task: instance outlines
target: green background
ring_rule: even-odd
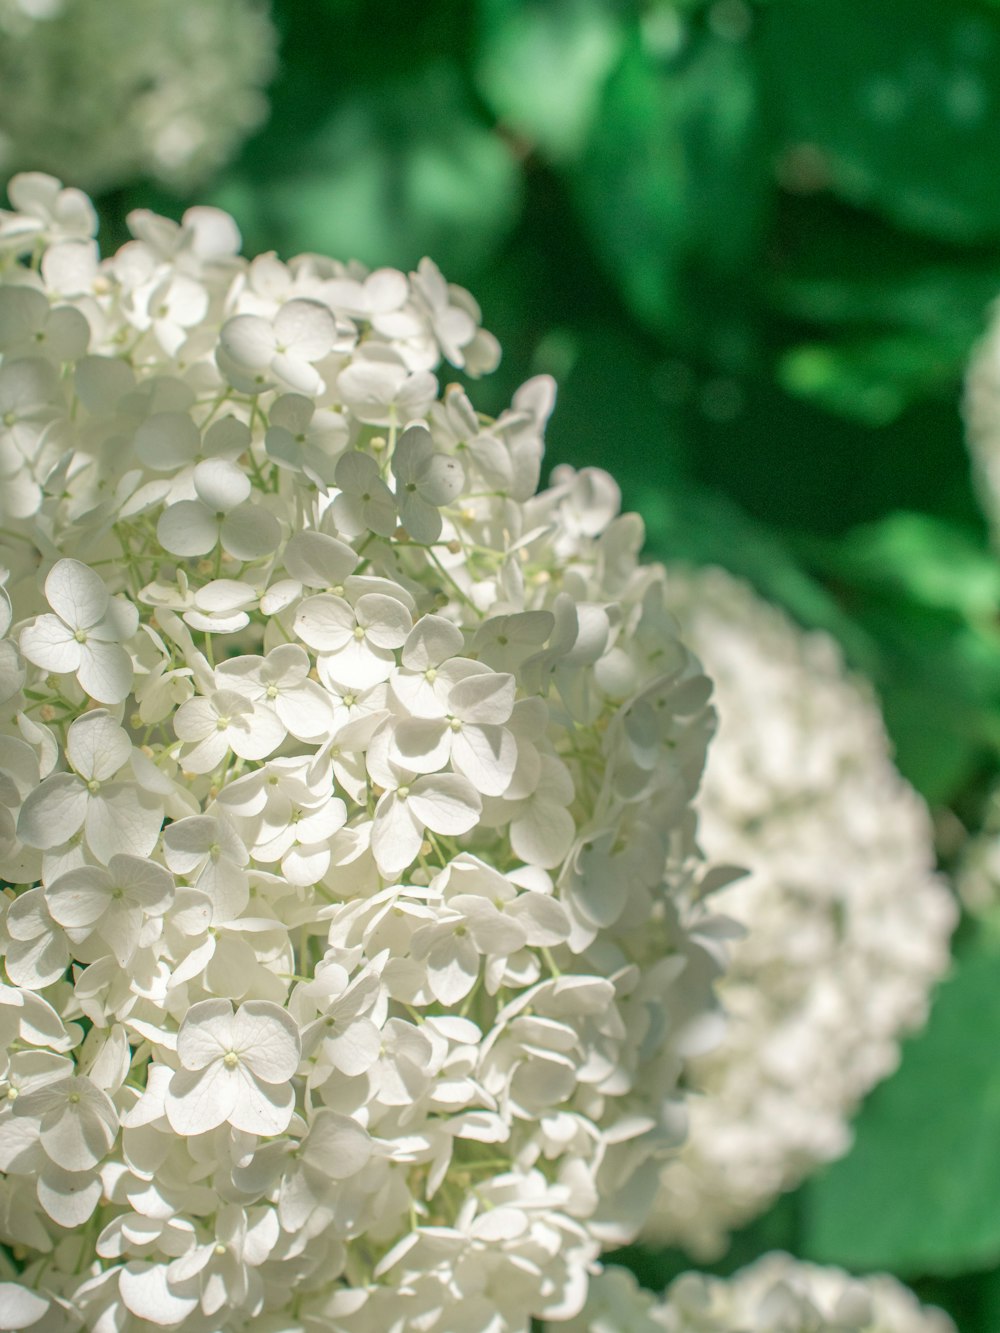
[[[806,625],[827,627],[879,688],[901,767],[933,806],[946,869],[979,822],[1000,761],[1000,571],[972,487],[960,415],[961,375],[1000,287],[1000,5],[970,0],[657,0],[431,0],[420,6],[363,0],[279,0],[274,10],[283,43],[270,120],[225,173],[197,194],[236,213],[248,250],[315,251],[408,268],[426,253],[476,295],[505,352],[501,369],[475,389],[479,407],[498,412],[523,377],[547,370],[561,382],[548,460],[608,466],[647,521],[651,555],[719,562],[744,575]],[[724,1272],[777,1245],[817,1261],[893,1271],[951,1311],[964,1333],[1000,1328],[1000,931],[988,920],[962,923],[953,974],[941,989],[928,1030],[907,1044],[900,1071],[868,1099],[852,1152],[735,1239]],[[101,202],[106,244],[118,243],[125,209],[143,204],[178,217],[187,202],[138,182]],[[657,1286],[687,1265],[681,1254],[635,1249],[626,1255],[646,1283]]]

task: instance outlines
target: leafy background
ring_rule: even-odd
[[[549,460],[609,466],[648,523],[650,554],[719,562],[744,575],[806,625],[826,627],[879,688],[901,767],[933,806],[946,868],[982,819],[986,795],[1000,767],[1000,571],[972,488],[959,411],[962,371],[1000,285],[1000,3],[966,0],[431,0],[419,7],[366,0],[275,0],[282,45],[269,122],[226,173],[198,193],[236,213],[249,250],[318,251],[407,268],[427,252],[476,295],[506,351],[501,369],[477,390],[479,406],[496,412],[526,375],[547,370],[560,379],[560,401],[549,437]],[[987,919],[960,927],[953,975],[941,988],[928,1029],[906,1046],[900,1070],[863,1107],[852,1152],[740,1235],[718,1270],[726,1272],[778,1244],[811,1259],[895,1272],[951,1311],[964,1333],[1000,1328],[1000,930]],[[110,244],[126,208],[145,204],[176,216],[188,202],[139,183],[101,202]],[[681,1254],[633,1248],[624,1257],[655,1287],[686,1266]]]

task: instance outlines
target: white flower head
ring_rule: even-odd
[[[856,1278],[839,1269],[803,1263],[783,1253],[772,1253],[725,1279],[689,1272],[674,1280],[660,1300],[641,1288],[628,1270],[612,1267],[604,1268],[593,1282],[586,1306],[579,1316],[563,1325],[546,1325],[548,1333],[561,1326],[567,1333],[702,1333],[730,1333],[737,1329],[751,1333],[882,1333],[956,1333],[953,1322],[941,1309],[924,1305],[898,1280],[886,1274]]]
[[[678,1162],[670,1164],[651,1229],[703,1255],[718,1252],[726,1232],[761,1211],[780,1191],[795,1186],[810,1167],[841,1155],[850,1144],[849,1119],[866,1091],[897,1066],[900,1037],[925,1021],[930,990],[947,966],[955,908],[947,887],[933,875],[933,839],[928,811],[895,770],[878,706],[864,683],[848,675],[835,643],[822,633],[806,633],[723,571],[676,571],[667,598],[716,683],[720,723],[700,798],[700,838],[712,861],[753,868],[747,877],[714,896],[718,907],[747,927],[722,990],[730,1015],[730,1028],[720,1047],[694,1061],[690,1075],[703,1094],[691,1104],[691,1140]]]
[[[140,176],[153,177],[183,193],[223,165],[267,111],[262,89],[274,71],[276,36],[265,9],[249,0],[221,0],[209,10],[189,1],[144,0],[141,10],[117,0],[92,8],[56,0],[33,0],[15,7],[17,21],[4,24],[4,49],[0,59],[0,110],[5,128],[3,163],[5,175],[36,163],[81,182],[87,189],[105,191]],[[90,200],[78,190],[62,190],[51,178],[32,171],[12,193],[12,204],[38,228],[31,236],[54,240],[92,235],[97,226]],[[12,95],[15,72],[21,95]],[[62,77],[70,61],[74,78]]]
[[[553,383],[531,380],[493,423],[466,399],[437,400],[441,360],[480,374],[497,358],[474,301],[425,260],[412,275],[314,256],[241,258],[236,224],[216,209],[191,208],[178,223],[139,210],[127,219],[133,238],[108,259],[96,252],[90,203],[40,175],[11,182],[12,210],[0,225],[0,498],[13,568],[0,579],[0,869],[13,887],[0,901],[0,1230],[45,1276],[47,1306],[12,1304],[19,1320],[57,1321],[64,1307],[89,1327],[238,1330],[305,1318],[311,1325],[455,1333],[456,1309],[470,1332],[571,1317],[582,1306],[594,1257],[637,1236],[659,1163],[680,1141],[683,1060],[714,1026],[722,931],[692,891],[700,865],[692,806],[712,728],[707,682],[662,610],[663,568],[638,564],[639,522],[617,514],[618,488],[604,474],[565,472],[535,495]],[[249,1],[224,0],[208,14],[178,11],[209,26]]]

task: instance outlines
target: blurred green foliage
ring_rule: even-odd
[[[560,379],[560,403],[549,436],[550,460],[609,466],[647,521],[651,554],[727,564],[807,625],[826,627],[879,688],[902,768],[939,812],[946,862],[962,824],[974,828],[989,784],[1000,774],[1000,570],[972,491],[959,411],[962,372],[1000,286],[1000,4],[986,0],[502,0],[436,0],[419,7],[362,0],[275,0],[283,47],[270,121],[207,196],[237,213],[249,250],[317,250],[406,268],[430,252],[451,279],[471,288],[506,350],[502,368],[476,389],[483,410],[498,411],[525,375],[548,370]],[[737,1238],[723,1271],[775,1245],[861,1268],[890,1266],[952,1311],[964,1333],[1000,1327],[1000,1086],[992,1041],[1000,1023],[1000,947],[986,929],[967,935],[927,1032],[908,1046],[899,1074],[876,1092],[860,1118],[854,1152]],[[685,1266],[683,1255],[635,1250],[628,1256],[644,1280],[658,1285]],[[177,212],[187,203],[139,185],[123,201]]]
[[[928,1028],[909,1043],[899,1075],[874,1090],[860,1116],[854,1151],[806,1189],[801,1240],[806,1257],[858,1269],[890,1269],[907,1277],[928,1273],[950,1276],[1000,1263],[1000,1222],[996,1186],[1000,1170],[1000,1068],[991,1042],[983,1037],[1000,1026],[1000,940],[983,929],[959,948],[954,975],[942,985]]]

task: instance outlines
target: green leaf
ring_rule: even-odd
[[[992,631],[1000,660],[1000,562],[982,539],[955,524],[920,513],[901,511],[856,529],[834,546],[826,548],[825,568],[860,585],[897,594],[926,607],[953,612]]]
[[[376,266],[411,267],[426,253],[438,259],[448,277],[466,281],[488,262],[517,219],[520,196],[519,172],[509,149],[497,134],[479,121],[456,68],[446,63],[433,63],[405,78],[365,87],[343,99],[310,136],[290,146],[286,161],[260,177],[250,164],[233,172],[220,186],[211,201],[234,212],[245,232],[247,250],[276,248],[283,253],[315,251]]]
[[[660,332],[685,329],[704,304],[704,292],[698,290],[698,274],[732,277],[740,273],[761,237],[768,194],[754,67],[747,45],[705,33],[682,34],[681,50],[664,54],[649,37],[634,33],[605,89],[591,141],[571,181],[578,206],[600,261],[616,282],[626,302],[643,323]]]
[[[933,236],[962,241],[986,240],[1000,236],[1000,197],[994,184],[1000,153],[1000,23],[979,5],[957,0],[879,0],[840,0],[834,13],[824,0],[778,0],[765,8],[761,26],[761,48],[769,94],[785,149],[783,176],[794,189],[825,185],[853,204],[874,208],[903,226]],[[797,179],[797,164],[808,158],[808,183]]]
[[[863,335],[838,343],[809,343],[794,347],[779,359],[777,373],[779,382],[789,393],[812,401],[829,410],[868,425],[884,425],[896,420],[912,402],[929,393],[952,387],[967,357],[968,343],[963,339],[953,340],[943,331],[927,334],[902,333]]]
[[[478,7],[478,49],[475,61],[475,78],[481,94],[500,119],[555,161],[575,157],[584,145],[599,105],[603,84],[619,56],[625,33],[623,18],[618,6],[602,0],[480,0]]]
[[[794,330],[797,343],[779,357],[779,379],[789,392],[861,422],[878,425],[895,419],[907,406],[933,394],[954,399],[972,345],[982,332],[987,307],[1000,290],[1000,264],[994,255],[972,255],[935,241],[908,236],[871,217],[827,201],[784,201],[779,213],[774,250],[780,258],[769,295],[780,314],[814,330],[813,336],[803,342],[801,328]]]
[[[531,371],[553,373],[560,383],[557,405],[546,439],[546,469],[562,461],[577,466],[609,467],[632,503],[634,489],[645,482],[673,494],[686,465],[684,441],[677,427],[676,410],[649,392],[623,392],[623,386],[650,385],[658,361],[632,331],[617,327],[608,321],[595,319],[588,328],[555,329],[536,347]]]
[[[800,541],[797,548],[815,572],[834,585],[853,618],[879,646],[879,660],[871,674],[879,691],[901,771],[933,805],[952,801],[985,759],[1000,754],[1000,564],[979,535],[950,523],[918,513],[898,512],[854,530],[835,542]]]
[[[904,1276],[923,1272],[949,1274],[1000,1261],[1000,1211],[997,1207],[997,1181],[1000,1176],[1000,1063],[995,1059],[991,1037],[1000,1027],[1000,952],[996,940],[981,932],[961,954],[952,978],[941,986],[927,1030],[906,1045],[900,1071],[872,1093],[857,1122],[855,1144],[850,1154],[805,1190],[804,1251],[807,1258],[860,1270],[890,1268]]]
[[[633,497],[646,522],[648,555],[666,561],[683,561],[698,565],[717,564],[752,583],[763,597],[782,606],[804,627],[824,629],[840,641],[855,667],[872,673],[878,669],[879,657],[877,646],[843,610],[821,584],[807,573],[786,545],[762,523],[752,520],[723,496],[680,481],[669,487],[647,485],[634,488]]]

